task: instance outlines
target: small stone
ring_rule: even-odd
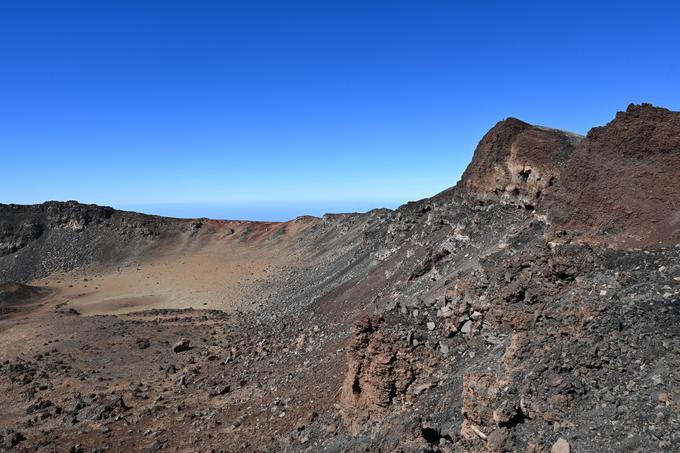
[[[460,330],[461,333],[466,334],[470,332],[472,327],[472,321],[468,320],[466,321],[465,321]]]
[[[456,335],[459,331],[457,327],[458,326],[452,325],[454,324],[449,324],[447,327],[446,332],[446,336],[450,338]]]
[[[507,446],[509,439],[509,430],[505,428],[500,428],[491,432],[488,437],[486,443],[487,451],[491,453],[502,453],[508,451]]]
[[[436,325],[434,322],[428,322],[427,324],[427,328],[429,331],[433,331],[435,329]]]
[[[189,340],[187,339],[182,339],[173,345],[173,351],[176,353],[184,352],[192,348]]]
[[[416,386],[415,386],[413,390],[413,394],[417,396],[432,388],[433,384],[429,382],[427,383],[420,384]]]
[[[557,374],[553,374],[549,377],[548,382],[551,386],[556,387],[563,383],[563,377]]]
[[[335,435],[337,432],[338,427],[337,424],[334,423],[328,424],[325,429],[325,433],[328,435]]]
[[[563,438],[559,438],[553,445],[551,449],[551,453],[570,453],[570,446],[566,439]]]
[[[546,451],[545,450],[542,445],[539,444],[532,440],[529,440],[527,444],[527,453],[543,453]]]
[[[440,309],[438,315],[443,318],[448,318],[452,316],[453,316],[453,312],[449,306],[445,306],[441,308]]]
[[[241,415],[234,421],[233,426],[235,428],[237,428],[241,426],[245,420],[245,416]]]
[[[228,385],[220,385],[216,387],[210,392],[210,396],[219,396],[227,394],[231,391],[231,387]]]

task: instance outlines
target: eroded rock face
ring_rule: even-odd
[[[381,317],[364,317],[356,323],[353,330],[354,338],[348,353],[348,370],[343,386],[341,398],[345,413],[345,420],[352,430],[359,430],[365,428],[364,424],[369,420],[380,419],[398,396],[404,394],[414,379],[413,369],[403,356],[393,338],[380,330]]]
[[[40,237],[43,232],[43,227],[38,224],[27,222],[16,225],[6,225],[0,232],[0,256],[10,254],[24,247],[34,240]]]
[[[585,241],[603,243],[609,246],[626,247],[672,246],[680,241],[680,113],[646,104],[638,105],[631,104],[625,112],[619,112],[613,121],[605,126],[593,128],[573,153],[560,182],[549,198],[549,217],[556,230],[566,231]]]
[[[548,220],[553,226],[552,233],[558,237],[620,248],[672,246],[680,242],[680,211],[678,201],[680,187],[680,113],[646,104],[636,105],[631,104],[626,111],[617,113],[615,119],[605,126],[593,128],[585,138],[571,133],[532,125],[513,118],[499,122],[481,140],[457,188],[478,199],[510,203],[548,213]]]
[[[0,204],[0,281],[10,281],[27,282],[53,273],[73,270],[88,264],[105,262],[120,263],[122,259],[151,246],[162,236],[167,237],[178,231],[190,228],[190,221],[179,220],[116,210],[109,207],[81,204],[74,201],[63,202],[51,201],[36,205]]]
[[[547,190],[556,182],[575,147],[583,137],[568,132],[531,125],[513,117],[500,122],[485,135],[477,147],[472,161],[466,170],[458,186],[482,199],[499,200],[534,208]]]

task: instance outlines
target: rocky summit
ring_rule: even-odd
[[[459,184],[431,198],[405,204],[398,209],[299,218],[282,223],[163,218],[70,202],[51,202],[34,206],[0,205],[0,452],[209,451],[552,452],[647,452],[680,450],[680,113],[646,105],[631,105],[607,124],[583,136],[529,124],[512,118],[501,121],[484,136]]]

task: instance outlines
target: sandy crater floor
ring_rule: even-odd
[[[144,310],[165,308],[169,309],[192,308],[215,309],[230,312],[237,308],[244,310],[262,301],[261,289],[280,266],[288,265],[292,258],[284,251],[289,242],[284,237],[282,241],[267,243],[258,240],[247,242],[234,237],[207,236],[198,241],[167,244],[143,257],[138,263],[99,272],[92,270],[81,270],[63,274],[58,274],[33,282],[37,286],[46,286],[56,290],[51,300],[55,303],[67,303],[66,308],[72,308],[85,315],[110,314],[122,314]]]

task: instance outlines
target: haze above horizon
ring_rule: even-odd
[[[114,2],[42,2],[28,1],[0,5],[0,154],[5,172],[0,180],[0,203],[29,203],[69,199],[174,216],[284,220],[298,215],[388,207],[429,196],[455,184],[484,133],[501,119],[512,116],[528,122],[585,134],[591,126],[604,124],[630,103],[647,102],[680,111],[680,7],[669,1],[640,3],[612,2],[469,2],[299,2]]]

